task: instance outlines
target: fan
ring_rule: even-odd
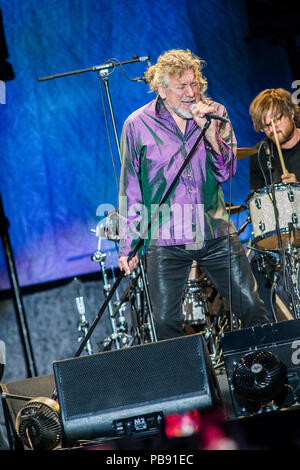
[[[241,358],[234,371],[232,381],[234,389],[238,395],[247,401],[255,402],[261,405],[266,404],[273,400],[280,395],[288,383],[287,376],[287,369],[284,363],[273,353],[266,351],[256,351],[247,354]]]
[[[21,408],[16,417],[16,431],[18,436],[26,447],[35,450],[51,450],[57,448],[61,441],[61,425],[59,415],[59,405],[55,400],[44,397],[39,397],[31,400]]]

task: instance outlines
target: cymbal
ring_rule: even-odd
[[[237,148],[237,159],[243,159],[243,158],[251,156],[257,153],[259,147],[262,141],[260,141],[252,147],[248,148]]]
[[[254,155],[256,152],[257,154],[257,148],[253,148],[254,147],[250,148],[238,148],[237,151],[237,159],[241,159]]]
[[[231,205],[230,212],[231,214],[235,214],[244,211],[248,209],[247,206],[243,205],[235,206],[236,205]],[[229,203],[225,203],[225,207],[227,212],[229,212]]]

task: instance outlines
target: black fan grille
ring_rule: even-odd
[[[268,402],[278,395],[287,383],[287,371],[286,367],[278,357],[272,353],[267,351],[250,352],[242,357],[236,367],[233,376],[233,385],[236,392],[244,398],[251,400],[263,402]]]
[[[36,450],[51,450],[57,447],[61,440],[61,426],[58,414],[50,407],[46,404],[35,401],[31,401],[23,407],[18,414],[16,424],[17,434],[26,447]]]

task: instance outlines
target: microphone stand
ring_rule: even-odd
[[[267,165],[269,172],[270,181],[270,185],[272,197],[272,203],[274,210],[275,221],[275,225],[278,242],[280,260],[282,256],[282,241],[281,237],[279,224],[278,209],[277,202],[275,196],[275,191],[272,174],[272,169],[271,154],[267,154]]]
[[[120,147],[115,119],[111,97],[109,87],[109,83],[108,78],[116,66],[123,66],[123,65],[141,62],[150,62],[150,56],[137,57],[139,56],[134,56],[132,60],[120,61],[108,60],[102,64],[93,66],[88,68],[70,71],[68,72],[51,75],[38,78],[38,82],[46,81],[59,78],[73,75],[78,74],[90,72],[98,72],[99,76],[99,84],[101,79],[103,81],[106,93],[106,97],[110,113],[114,136],[118,153],[120,165],[121,163],[121,154]],[[152,318],[151,307],[149,301],[149,295],[147,291],[147,286],[143,277],[145,293],[146,293],[146,299],[148,303],[151,321],[153,322]],[[111,321],[114,327],[114,317],[111,312]],[[137,78],[132,81],[139,81],[144,79]],[[86,345],[88,341],[84,341],[84,345]],[[113,327],[114,333],[117,328]],[[105,272],[103,270],[103,276],[105,276]],[[109,300],[110,300],[112,296],[109,296]],[[119,286],[120,280],[119,279],[118,284]],[[109,310],[110,308],[109,303],[106,304],[109,305]],[[116,289],[112,292],[114,293]]]
[[[282,259],[283,261],[282,246],[282,241],[280,231],[278,213],[278,209],[277,202],[275,196],[275,189],[274,187],[272,171],[273,169],[271,160],[272,156],[270,152],[268,153],[267,154],[267,167],[269,172],[270,184],[269,188],[271,189],[272,199],[272,203],[274,211],[275,221],[275,228],[278,241],[279,253],[279,258],[280,266],[283,266]],[[277,277],[275,272],[275,277],[273,283],[274,287],[274,291],[275,293],[277,282]],[[273,317],[276,323],[278,320],[275,314],[275,309],[272,309]],[[272,303],[272,298],[271,301]]]
[[[150,57],[146,56],[142,57],[136,57],[130,60],[114,62],[115,61],[107,61],[102,64],[93,66],[88,68],[75,70],[67,72],[37,78],[39,82],[55,79],[72,75],[90,72],[99,72],[99,78],[102,79],[105,86],[106,95],[111,117],[114,134],[120,162],[121,162],[121,157],[120,148],[114,113],[110,94],[108,81],[109,71],[111,69],[115,69],[116,66],[121,66],[134,63],[148,61],[149,63]]]
[[[181,174],[191,159],[199,143],[204,136],[211,122],[211,120],[208,116],[206,122],[197,139],[193,146],[173,180],[169,187],[167,191],[160,202],[153,216],[144,232],[138,241],[134,249],[130,255],[129,254],[128,260],[132,259],[144,244],[144,240],[150,229],[159,212],[161,206],[165,203],[175,186]],[[85,345],[89,339],[102,315],[106,309],[117,288],[125,275],[124,271],[121,271],[115,283],[110,291],[98,313],[85,337],[81,343],[80,346],[74,356],[75,357],[79,357],[85,346]]]
[[[8,228],[9,226],[9,222],[5,214],[2,199],[0,193],[0,231],[5,255],[8,268],[10,281],[13,291],[18,323],[24,350],[27,369],[28,377],[34,377],[38,375],[37,369],[34,356],[25,310],[20,287],[16,268],[10,240]]]

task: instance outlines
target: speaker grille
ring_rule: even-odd
[[[54,371],[56,378],[59,399],[66,419],[82,414],[91,414],[99,411],[99,406],[102,411],[114,408],[131,406],[141,402],[162,401],[174,396],[178,397],[196,394],[208,388],[206,377],[203,372],[205,368],[205,361],[200,334],[171,340],[167,340],[129,348],[60,361],[54,363]]]

